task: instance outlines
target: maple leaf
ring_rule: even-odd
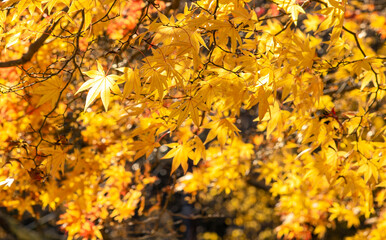
[[[158,141],[156,141],[155,136],[150,134],[146,136],[142,136],[140,140],[132,144],[133,148],[133,150],[137,151],[139,151],[135,154],[134,159],[137,159],[144,155],[146,156],[146,160],[148,158],[155,148],[161,147]]]
[[[305,13],[304,9],[301,6],[297,5],[292,5],[287,8],[287,12],[290,13],[293,20],[295,24],[296,26],[297,24],[297,22],[299,13]]]
[[[42,95],[37,106],[38,107],[43,104],[49,101],[51,101],[51,105],[54,107],[60,96],[60,94],[63,89],[65,85],[63,81],[59,77],[55,76],[40,84],[42,85],[38,87],[33,91],[37,94]]]
[[[181,145],[174,143],[171,144],[168,145],[170,146],[174,146],[174,148],[169,151],[162,159],[174,158],[173,159],[172,167],[171,172],[171,174],[181,165],[184,171],[185,174],[188,168],[188,156],[192,149],[185,145]]]
[[[275,2],[277,3],[278,7],[283,9],[284,10],[289,14],[291,14],[291,17],[295,24],[296,26],[297,22],[299,13],[305,13],[304,9],[300,6],[298,4],[297,5],[295,0],[289,0],[291,1],[285,0],[276,0]]]
[[[318,15],[315,15],[307,14],[307,19],[304,20],[304,24],[306,28],[305,31],[308,32],[312,31],[314,32],[318,29],[319,23],[320,25],[321,20]]]
[[[125,73],[121,77],[126,83],[125,82],[123,93],[123,98],[124,98],[128,97],[131,92],[134,91],[136,95],[136,97],[138,97],[141,90],[141,82],[139,76],[139,70],[137,69],[133,69],[135,70],[125,67],[123,68],[118,68],[117,70],[122,72]]]
[[[176,127],[179,127],[184,121],[188,116],[189,113],[194,123],[197,127],[200,127],[199,114],[199,109],[203,109],[207,110],[207,108],[204,103],[200,102],[200,101],[193,98],[191,98],[183,102],[177,102],[171,106],[172,108],[176,107],[172,112],[170,115],[170,119],[178,115],[178,117]]]
[[[197,165],[201,158],[205,160],[206,160],[206,151],[205,146],[202,142],[200,138],[198,136],[194,136],[194,137],[190,142],[189,140],[189,145],[191,149],[195,148],[195,151],[190,151],[189,154],[189,158],[193,160],[193,164]]]
[[[215,138],[217,137],[218,140],[221,146],[224,146],[228,138],[228,136],[232,139],[236,136],[238,136],[240,131],[234,124],[234,118],[223,118],[225,119],[220,119],[213,121],[209,123],[202,127],[210,129],[206,139],[205,144],[211,141]]]
[[[100,95],[106,112],[108,108],[110,97],[110,90],[116,94],[121,95],[120,90],[115,81],[120,79],[120,77],[116,75],[106,75],[100,63],[97,60],[98,70],[91,70],[83,73],[92,78],[84,83],[78,90],[76,94],[85,90],[91,88],[88,93],[84,110],[86,110],[88,107],[97,97],[100,93]]]
[[[14,179],[12,178],[9,178],[5,179],[6,180],[0,182],[0,186],[4,186],[2,185],[9,187],[11,186],[14,181]]]
[[[44,153],[44,154],[48,156],[46,160],[47,160],[46,164],[47,170],[50,174],[52,176],[56,178],[59,178],[59,172],[65,173],[64,172],[65,162],[67,154],[65,150],[58,148],[45,147],[41,149]]]

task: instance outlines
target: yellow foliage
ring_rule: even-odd
[[[272,238],[297,239],[326,238],[336,227],[353,228],[357,233],[347,239],[385,239],[386,164],[385,121],[386,68],[385,64],[385,18],[376,5],[344,0],[276,0],[272,2],[243,0],[198,0],[180,7],[178,1],[56,0],[52,1],[29,0],[11,1],[0,2],[0,156],[2,165],[0,169],[0,205],[22,217],[25,211],[37,218],[44,209],[61,214],[57,222],[70,239],[100,239],[111,229],[111,235],[118,239],[126,237],[160,237],[171,238],[188,230],[179,222],[218,217],[227,227],[222,236],[208,228],[197,234],[202,239],[268,239]],[[191,216],[177,212],[179,201],[187,205],[194,209]]]

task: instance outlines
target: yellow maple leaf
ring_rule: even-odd
[[[41,149],[44,154],[47,155],[47,160],[46,164],[47,172],[52,176],[56,178],[59,178],[59,172],[65,173],[64,172],[65,162],[67,154],[66,151],[60,148],[56,148],[46,147]]]
[[[202,102],[201,101],[194,98],[191,98],[187,100],[182,102],[177,102],[170,107],[174,108],[174,109],[170,115],[170,118],[175,118],[173,117],[178,116],[176,127],[179,127],[185,120],[188,117],[189,113],[194,123],[197,127],[200,127],[199,114],[199,109],[207,109],[206,105]]]
[[[86,100],[85,111],[88,107],[97,97],[99,95],[101,96],[102,102],[106,111],[108,110],[108,108],[110,97],[110,90],[116,94],[121,95],[120,90],[115,81],[120,79],[120,77],[116,75],[106,75],[100,63],[97,60],[98,70],[91,70],[83,73],[90,77],[91,79],[87,81],[80,87],[76,93],[77,94],[80,92],[91,88],[88,93]]]
[[[187,173],[186,172],[188,168],[188,158],[189,152],[193,151],[187,146],[182,144],[170,150],[162,159],[174,158],[173,159],[172,167],[171,172],[171,174],[181,165],[185,173]],[[174,146],[177,144],[171,144]]]
[[[315,32],[318,28],[318,27],[322,20],[320,19],[318,15],[315,15],[307,14],[307,19],[304,20],[304,24],[306,28],[305,31],[308,32],[312,31]]]
[[[60,96],[59,96],[62,90],[63,91],[65,84],[59,77],[55,76],[54,76],[41,84],[41,85],[34,90],[35,94],[42,95],[37,105],[37,107],[49,101],[51,101],[51,105],[54,107]]]
[[[275,2],[277,3],[278,7],[284,10],[289,14],[290,14],[293,21],[294,21],[295,25],[297,25],[297,22],[299,13],[305,13],[304,9],[300,6],[297,4],[295,0],[289,0],[291,1],[285,0],[276,0]]]
[[[205,160],[206,158],[206,151],[205,146],[202,141],[198,136],[194,136],[194,137],[190,142],[189,140],[189,145],[191,149],[195,148],[195,151],[190,151],[189,154],[189,158],[193,160],[193,164],[197,165],[201,158]]]
[[[123,76],[121,76],[122,79],[125,83],[123,91],[123,96],[121,97],[125,98],[129,96],[133,90],[136,95],[136,97],[138,97],[140,93],[141,89],[141,83],[139,75],[139,70],[137,69],[133,69],[135,70],[125,67],[123,68],[119,68],[116,70],[120,71],[124,73]]]
[[[132,144],[134,152],[135,151],[139,151],[135,154],[134,158],[135,160],[139,158],[144,155],[146,156],[146,160],[148,158],[155,148],[161,147],[158,141],[156,141],[155,136],[150,134],[146,136],[142,136],[140,140],[138,141],[136,141]]]
[[[217,137],[218,140],[221,146],[224,146],[229,136],[232,140],[235,136],[238,136],[240,131],[234,124],[234,118],[223,118],[225,119],[220,119],[213,121],[209,123],[202,127],[210,129],[204,144],[205,144],[211,141],[215,138]]]

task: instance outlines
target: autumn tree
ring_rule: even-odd
[[[206,0],[193,1],[95,0],[9,0],[0,2],[0,158],[1,234],[22,239],[61,239],[64,233],[68,239],[197,239],[311,239],[315,238],[386,239],[386,175],[385,112],[386,6],[381,1],[331,0]],[[56,229],[56,234],[50,233],[49,228]]]

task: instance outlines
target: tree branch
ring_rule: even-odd
[[[4,68],[9,67],[21,65],[31,60],[33,56],[40,48],[53,31],[56,26],[59,22],[61,18],[60,19],[50,26],[48,26],[40,37],[34,42],[30,45],[28,50],[21,58],[4,62],[0,62],[0,68]],[[66,7],[62,9],[63,13],[68,11],[68,7]]]

